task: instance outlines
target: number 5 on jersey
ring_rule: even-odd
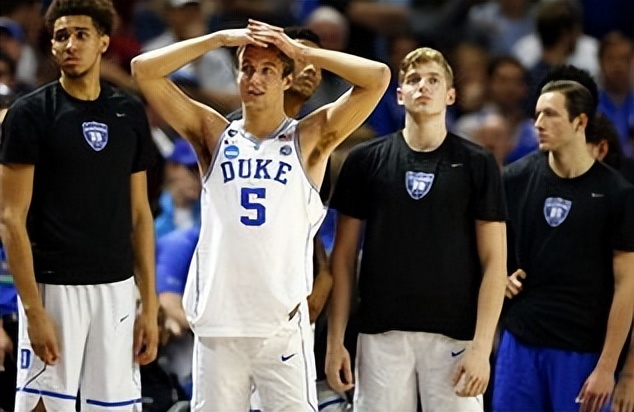
[[[266,195],[266,188],[241,188],[241,204],[244,209],[255,211],[255,218],[251,217],[253,214],[240,216],[241,223],[248,226],[260,226],[266,221],[266,210],[263,204],[258,201],[260,199],[265,199]]]

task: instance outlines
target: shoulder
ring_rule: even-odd
[[[615,192],[631,192],[634,188],[634,186],[624,177],[622,173],[610,166],[603,162],[597,161],[594,168],[597,171],[594,173],[600,174],[602,178],[607,181],[605,185]]]
[[[15,112],[28,113],[28,112],[40,114],[46,110],[47,102],[54,94],[58,83],[56,80],[55,82],[49,83],[31,92],[20,97],[13,103],[9,109],[9,112]]]
[[[114,104],[119,107],[126,107],[135,110],[144,110],[145,106],[143,102],[140,97],[136,95],[124,90],[117,87],[109,83],[103,82],[102,87],[103,92],[107,99]]]
[[[387,135],[370,139],[370,140],[360,143],[352,148],[348,157],[353,158],[358,160],[370,158],[381,157],[393,147],[399,137],[399,132]]]
[[[505,179],[510,178],[518,178],[522,176],[530,174],[535,171],[539,170],[541,166],[545,163],[546,154],[538,151],[525,156],[503,168],[503,175]]]
[[[466,157],[470,158],[471,161],[483,161],[490,160],[495,162],[495,160],[492,153],[487,149],[478,144],[464,138],[453,133],[448,133],[446,142],[448,150],[455,156]]]

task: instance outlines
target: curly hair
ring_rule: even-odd
[[[111,0],[54,0],[47,10],[45,17],[45,23],[49,33],[52,33],[55,22],[58,19],[65,16],[90,16],[95,27],[100,34],[109,36],[112,34],[116,12],[113,4]]]

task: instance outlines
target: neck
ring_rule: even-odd
[[[564,150],[553,151],[549,153],[548,160],[549,166],[557,176],[564,178],[574,178],[582,175],[588,171],[592,166],[594,164],[595,160],[588,152],[584,142],[583,145],[577,145],[567,148]]]
[[[289,118],[293,118],[297,117],[302,107],[307,100],[304,96],[298,95],[300,94],[290,92],[286,92],[284,96],[284,111]]]
[[[618,106],[622,105],[627,98],[630,88],[624,88],[619,85],[619,86],[612,87],[606,84],[604,89],[612,102]]]
[[[550,66],[556,66],[560,65],[565,64],[567,58],[569,54],[567,47],[562,44],[558,44],[548,49],[544,49],[542,56],[543,60]]]
[[[277,111],[274,115],[269,111],[250,112],[245,110],[244,113],[244,127],[245,131],[254,136],[261,139],[265,138],[277,129],[287,116],[281,111]]]
[[[403,135],[406,142],[411,149],[416,151],[425,152],[433,151],[441,145],[447,134],[444,112],[443,114],[424,118],[420,117],[416,118],[410,113],[406,113],[405,126],[403,131]]]
[[[74,78],[68,76],[63,73],[60,79],[60,83],[65,91],[74,98],[81,100],[89,101],[96,100],[99,96],[101,90],[99,76],[92,76],[89,74]]]

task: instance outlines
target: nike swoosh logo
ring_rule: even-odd
[[[127,115],[124,113],[118,113],[117,111],[116,116],[119,117],[124,117]]]
[[[466,348],[456,352],[452,351],[451,352],[451,356],[454,357],[458,356],[463,353],[466,349]]]
[[[593,198],[597,198],[604,197],[604,194],[598,193],[596,193],[592,192],[591,195]]]
[[[451,166],[453,168],[459,167],[463,166],[463,163],[452,163]]]
[[[296,355],[296,353],[293,353],[293,354],[286,356],[282,355],[281,357],[281,361],[284,362],[288,361],[290,359]]]
[[[120,319],[120,323],[126,320],[129,316],[130,315],[127,315],[125,316]]]

